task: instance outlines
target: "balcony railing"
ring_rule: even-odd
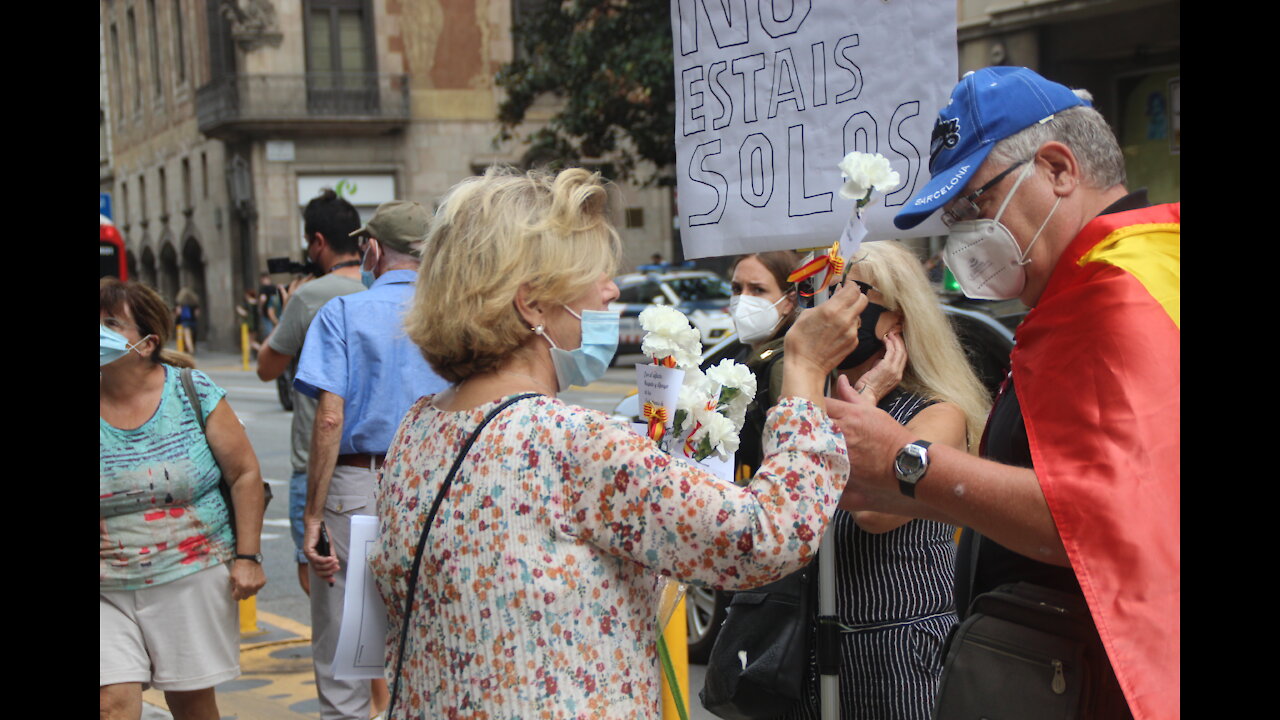
[[[399,74],[356,73],[307,73],[299,74],[230,75],[215,80],[197,91],[196,102],[199,130],[210,137],[238,133],[272,132],[284,129],[305,130],[311,128],[325,131],[378,132],[407,123],[410,117],[408,75]]]

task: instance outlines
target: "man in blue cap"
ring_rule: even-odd
[[[1085,599],[1093,626],[1092,656],[1099,669],[1079,710],[1082,717],[1176,718],[1179,699],[1180,613],[1180,391],[1180,204],[1148,206],[1145,190],[1126,191],[1124,159],[1113,132],[1083,91],[1073,91],[1025,68],[993,67],[966,74],[939,115],[932,135],[929,182],[894,219],[898,228],[912,228],[937,211],[950,232],[943,257],[966,296],[996,300],[1017,298],[1032,308],[1017,332],[1012,368],[988,419],[979,457],[922,442],[841,382],[839,395],[850,404],[831,403],[847,439],[857,507],[944,520],[965,528],[957,560],[957,607],[964,612],[973,598],[1009,583],[1027,582]],[[1002,711],[1010,696],[993,687],[977,693]],[[946,718],[945,682],[937,710]]]

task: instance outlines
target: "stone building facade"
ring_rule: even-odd
[[[103,33],[104,123],[102,190],[112,194],[115,218],[128,246],[135,277],[153,285],[170,301],[181,286],[193,287],[207,310],[199,336],[218,349],[235,349],[239,335],[233,307],[245,287],[255,287],[269,257],[302,258],[302,207],[324,187],[336,189],[367,218],[382,201],[404,197],[430,206],[454,184],[494,163],[524,166],[526,148],[518,142],[495,143],[500,92],[492,79],[512,54],[512,0],[100,0]],[[615,219],[626,247],[623,272],[659,253],[671,258],[672,218],[669,192],[622,185]]]

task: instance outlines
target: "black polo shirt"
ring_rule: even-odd
[[[956,607],[961,619],[966,618],[972,598],[1007,583],[1025,581],[1079,595],[1083,595],[1072,569],[1040,562],[1006,548],[966,527],[962,532],[957,552],[955,582]],[[1010,375],[996,399],[985,429],[981,452],[983,457],[1004,464],[1029,468],[1033,467],[1026,430],[1017,396],[1014,379]],[[1147,189],[1139,189],[1107,207],[1100,215],[1148,207]]]

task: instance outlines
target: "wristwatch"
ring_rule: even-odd
[[[894,463],[894,472],[899,484],[900,492],[909,497],[915,498],[917,484],[927,471],[929,462],[927,449],[932,443],[922,440],[918,440],[904,446],[897,454]]]
[[[249,560],[261,565],[263,560],[263,556],[261,553],[247,554],[236,553],[234,557],[236,559],[242,559]]]

